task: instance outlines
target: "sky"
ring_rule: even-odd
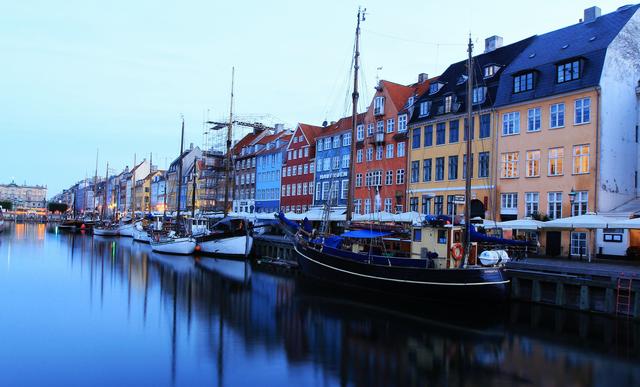
[[[368,9],[361,36],[361,112],[369,104],[377,78],[405,84],[415,83],[420,72],[436,77],[450,64],[465,59],[467,38],[471,32],[477,54],[484,49],[484,38],[494,35],[503,36],[505,45],[578,22],[584,9],[597,4],[606,14],[623,5],[625,1],[488,1],[355,1],[347,0],[301,1],[162,1],[21,0],[0,2],[0,183],[36,184],[47,185],[49,198],[83,178],[94,176],[98,155],[98,174],[104,177],[107,161],[113,174],[146,157],[163,169],[179,153],[181,116],[185,121],[185,144],[205,145],[203,120],[228,120],[232,66],[235,70],[234,114],[241,119],[295,127],[298,122],[320,125],[324,119],[331,121],[350,114],[349,94],[356,15],[359,6]]]

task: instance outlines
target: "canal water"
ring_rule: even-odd
[[[62,233],[53,226],[38,224],[15,224],[0,234],[0,386],[387,386],[640,386],[640,350],[638,325],[603,317],[519,304],[493,310],[430,304],[412,306],[349,294],[339,289],[324,288],[298,277],[278,275],[244,263],[203,258],[165,256],[153,253],[148,245],[133,242],[130,238],[104,238]]]

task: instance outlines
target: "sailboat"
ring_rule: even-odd
[[[176,230],[172,230],[166,235],[155,234],[150,243],[153,251],[167,254],[188,255],[194,253],[196,246],[196,241],[192,236],[179,234],[181,227],[180,209],[181,203],[182,171],[184,136],[184,117],[182,123],[181,140],[179,157],[178,172],[176,202],[177,202],[176,211]]]
[[[229,122],[226,125],[227,129],[226,167],[225,176],[225,191],[224,218],[213,225],[207,234],[197,238],[200,254],[220,258],[243,260],[247,259],[251,251],[253,244],[253,237],[247,219],[243,218],[232,218],[228,217],[229,207],[229,183],[232,163],[231,152],[233,117],[234,70],[232,67],[231,97]]]
[[[107,162],[106,170],[105,183],[103,199],[103,205],[101,209],[101,213],[100,217],[102,221],[101,224],[94,226],[93,230],[93,234],[97,236],[119,236],[119,226],[116,224],[112,224],[106,221],[105,213],[107,206],[107,197],[109,178],[108,172],[109,170],[109,165]]]
[[[413,253],[387,249],[384,238],[391,235],[388,231],[371,229],[351,230],[339,235],[317,235],[308,227],[295,225],[280,214],[280,218],[287,227],[296,231],[294,247],[300,269],[305,276],[331,284],[408,300],[412,299],[471,302],[486,301],[491,303],[500,302],[506,298],[509,281],[505,276],[503,264],[498,260],[495,264],[483,265],[471,251],[471,234],[474,230],[469,222],[471,172],[466,171],[466,199],[464,236],[459,229],[456,237],[465,244],[455,243],[457,263],[436,266],[431,258],[435,251],[424,251],[420,258],[412,258]],[[366,15],[359,9],[357,19],[354,65],[354,88],[352,104],[352,138],[356,138],[356,125],[358,92],[359,44],[360,24]],[[467,105],[468,123],[472,123],[472,44],[469,38]],[[351,221],[352,214],[354,182],[353,175],[355,158],[351,157],[349,196],[347,207],[347,223]],[[467,136],[467,150],[471,147],[471,136]],[[453,241],[454,232],[445,239]],[[470,158],[471,151],[466,151],[466,157]],[[470,168],[471,164],[468,159],[466,165]],[[352,153],[356,143],[352,142]],[[421,228],[427,228],[431,226],[425,224]]]

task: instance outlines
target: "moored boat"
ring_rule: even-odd
[[[220,258],[240,260],[246,260],[253,246],[253,238],[250,231],[248,221],[243,218],[231,218],[227,217],[214,224],[208,234],[197,237],[196,240],[202,254]]]
[[[151,240],[150,243],[153,251],[166,254],[185,255],[193,254],[196,248],[196,242],[194,238],[188,236],[182,237],[176,236],[173,232],[166,236],[159,236]]]
[[[97,236],[118,236],[119,234],[119,229],[118,225],[97,225],[93,227],[93,234]]]

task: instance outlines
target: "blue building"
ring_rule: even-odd
[[[349,187],[349,174],[351,151],[352,131],[351,126],[351,117],[345,117],[325,128],[323,132],[316,137],[316,151],[315,174],[314,180],[315,186],[315,194],[313,202],[314,205],[322,205],[327,202],[334,206],[346,206]]]
[[[280,209],[281,181],[281,170],[285,156],[286,148],[291,137],[291,133],[287,131],[281,131],[272,135],[266,136],[258,142],[265,145],[264,149],[257,154],[256,161],[256,212],[276,212]]]

